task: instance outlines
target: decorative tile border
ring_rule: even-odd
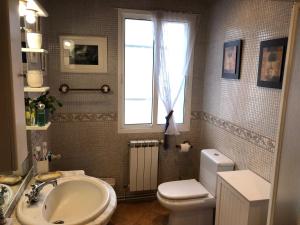
[[[275,153],[275,146],[276,142],[269,138],[259,134],[255,132],[239,126],[231,122],[227,121],[205,112],[197,111],[193,111],[191,114],[191,120],[202,120],[207,122],[232,134],[249,142],[270,152]],[[52,122],[96,122],[113,121],[117,121],[117,113],[113,112],[109,112],[107,113],[56,113],[52,118]]]
[[[108,112],[110,113],[55,113],[52,118],[51,120],[54,122],[95,122],[112,121],[116,121],[117,119],[117,114],[113,112]]]
[[[100,121],[98,122],[107,121],[117,121],[117,113],[113,112],[108,112],[110,113],[55,113],[51,119],[51,121],[56,122],[95,122]],[[191,113],[191,119],[194,120],[200,120],[201,118],[202,112],[196,112],[196,111]]]
[[[193,111],[191,114],[191,120],[201,120],[202,118],[203,113],[200,111]]]
[[[247,129],[246,129],[235,124],[212,115],[205,112],[201,112],[201,118],[202,120],[207,122],[230,133],[243,139],[251,143],[268,151],[274,153],[275,149],[276,141]]]

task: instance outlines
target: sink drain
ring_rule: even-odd
[[[53,224],[64,224],[64,221],[60,220],[53,222]]]

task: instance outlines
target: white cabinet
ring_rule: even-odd
[[[266,225],[267,220],[268,206],[270,191],[270,183],[269,183],[254,173],[248,170],[222,172],[218,173],[216,220],[215,225]]]

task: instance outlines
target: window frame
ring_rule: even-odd
[[[160,133],[164,131],[164,124],[157,124],[158,102],[158,91],[153,78],[153,90],[152,113],[152,124],[125,124],[125,58],[125,19],[153,20],[153,11],[138,10],[122,9],[118,9],[118,133]],[[184,93],[185,96],[184,107],[183,123],[177,125],[178,130],[182,132],[190,131],[191,109],[192,82],[193,76],[193,68],[191,68],[190,73],[185,82]],[[193,56],[191,60],[193,61]],[[155,64],[155,57],[154,62]]]

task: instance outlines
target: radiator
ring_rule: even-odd
[[[129,185],[130,191],[140,191],[155,190],[157,189],[158,167],[158,162],[159,140],[143,140],[141,141],[130,141],[129,146],[130,144],[130,181]]]

